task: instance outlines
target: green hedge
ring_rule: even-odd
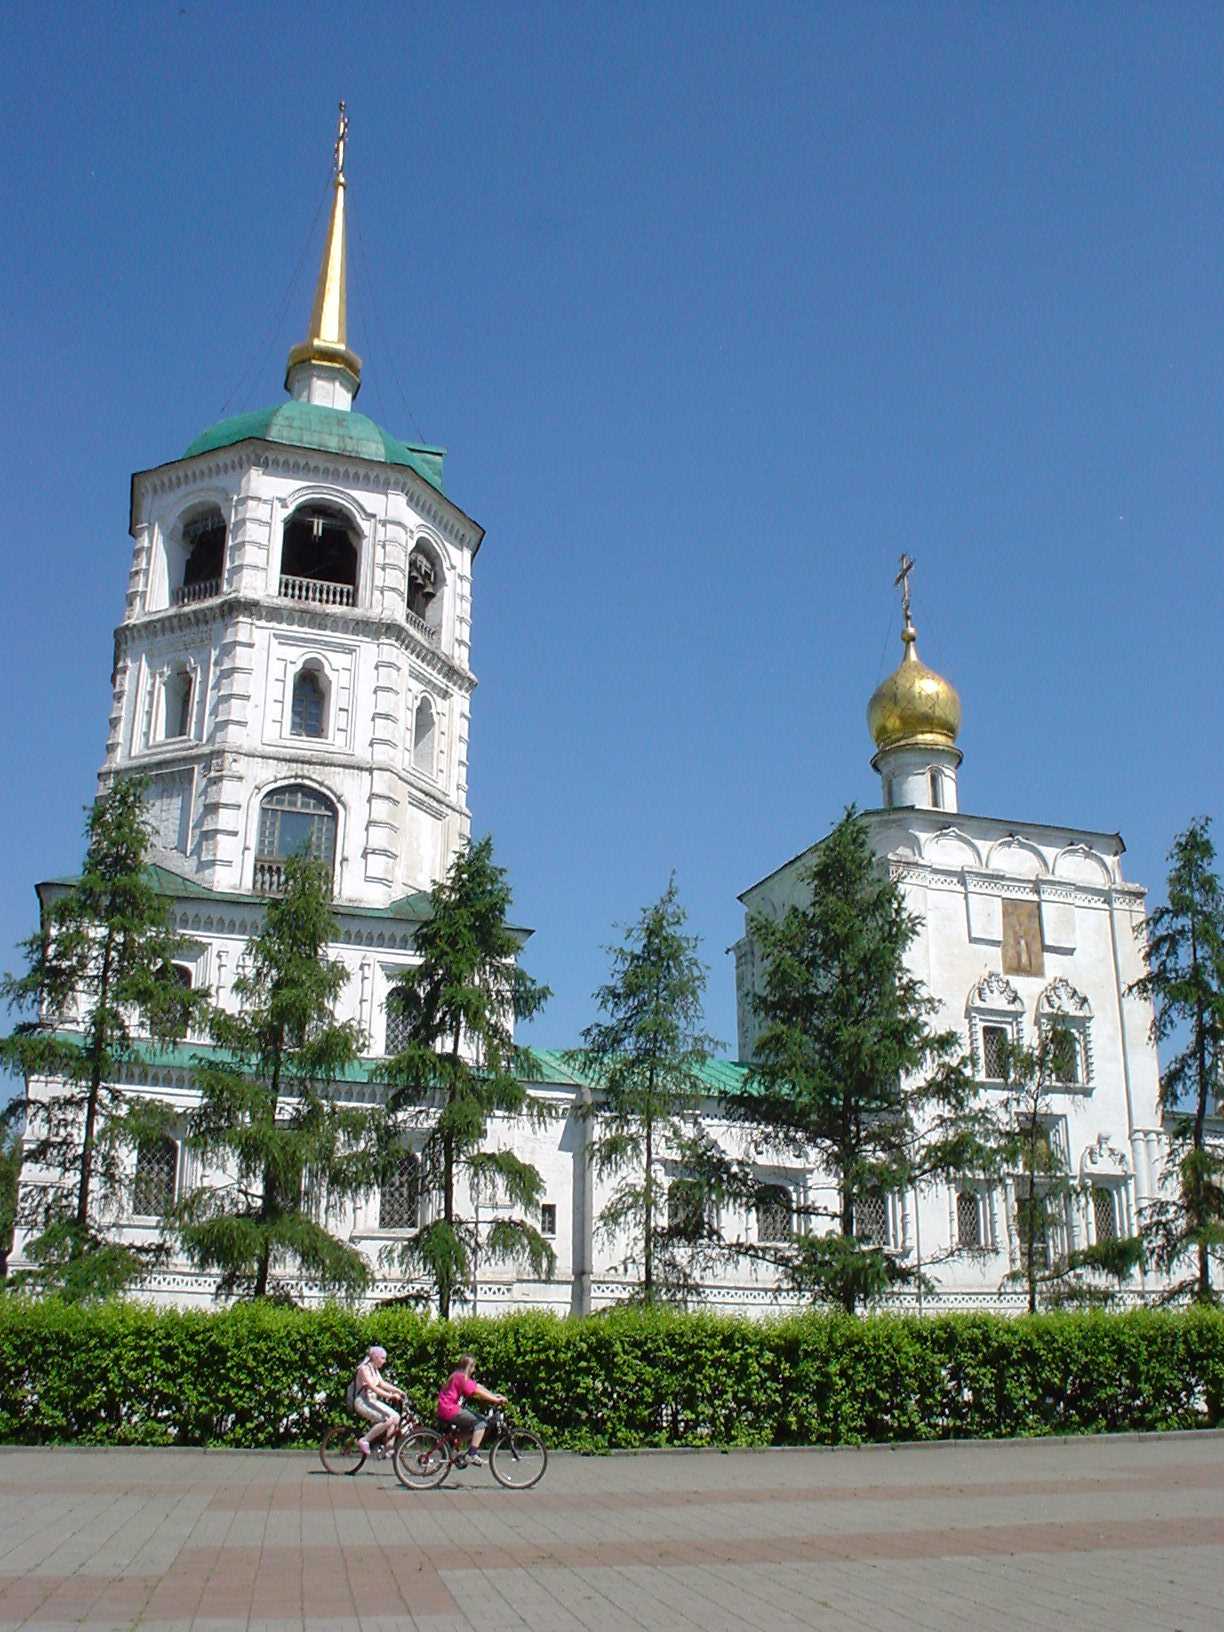
[[[650,1445],[830,1444],[1194,1427],[1216,1422],[1224,1387],[1224,1313],[1048,1314],[1016,1320],[991,1316],[849,1318],[816,1313],[774,1322],[627,1311],[574,1321],[536,1314],[440,1323],[403,1309],[363,1317],[335,1307],[315,1312],[247,1305],[224,1312],[160,1312],[125,1303],[92,1308],[10,1299],[0,1301],[0,1441],[27,1443],[226,1445],[248,1447],[310,1445],[343,1413],[343,1389],[366,1346],[377,1339],[390,1350],[389,1369],[423,1413],[431,1413],[440,1381],[460,1351],[477,1353],[481,1378],[513,1398],[516,1415],[540,1428],[553,1446],[589,1450]]]

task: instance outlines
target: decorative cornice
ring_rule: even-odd
[[[469,696],[478,684],[474,675],[400,621],[358,608],[323,607],[312,603],[282,603],[271,597],[260,597],[233,590],[212,600],[142,613],[115,629],[116,656],[161,635],[207,629],[218,622],[232,623],[243,620],[269,627],[344,634],[367,641],[382,641],[396,646],[417,664],[450,684],[455,690]]]
[[[1019,879],[969,868],[941,867],[929,862],[889,858],[889,875],[891,880],[952,893],[991,894],[1006,897],[1033,900],[1052,899],[1091,909],[1104,910],[1109,906],[1112,894],[1118,887],[1045,878]]]
[[[322,450],[297,449],[288,444],[267,442],[253,438],[206,459],[198,455],[189,460],[178,460],[132,475],[132,495],[161,495],[251,471],[324,481],[354,491],[401,492],[418,514],[428,519],[449,541],[472,555],[481,541],[470,526],[454,519],[464,514],[409,466],[372,461],[356,463],[335,459]],[[243,455],[238,450],[258,448]]]

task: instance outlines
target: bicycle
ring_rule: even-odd
[[[467,1467],[466,1439],[456,1430],[440,1431],[420,1424],[400,1435],[394,1452],[394,1469],[402,1484],[411,1489],[429,1489],[441,1486],[453,1468]],[[511,1425],[500,1405],[489,1411],[487,1430],[480,1450],[488,1452],[488,1464],[493,1477],[506,1489],[529,1489],[537,1483],[547,1468],[548,1452],[541,1438],[534,1432]]]
[[[372,1424],[348,1422],[335,1425],[326,1431],[319,1448],[320,1458],[326,1473],[353,1476],[364,1466],[367,1456],[358,1443]],[[400,1441],[423,1425],[406,1400],[398,1402],[401,1413],[399,1427],[394,1435],[383,1435],[373,1446],[370,1455],[374,1460],[383,1461],[393,1457]]]

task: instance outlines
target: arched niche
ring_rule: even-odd
[[[313,500],[298,505],[288,516],[283,527],[278,593],[284,599],[340,607],[356,605],[361,535],[354,518],[336,504]]]
[[[441,634],[445,595],[445,573],[441,551],[428,536],[421,535],[414,542],[409,555],[406,590],[406,605],[410,621],[421,625],[428,638],[437,643]]]
[[[1112,882],[1110,868],[1105,858],[1084,843],[1067,847],[1058,853],[1053,868],[1054,876],[1072,881],[1098,886]]]
[[[991,848],[988,855],[986,865],[989,870],[1014,877],[1030,879],[1048,875],[1048,868],[1044,856],[1036,845],[1014,834],[1010,834],[995,843]]]

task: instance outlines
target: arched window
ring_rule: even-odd
[[[255,890],[262,894],[280,894],[284,887],[284,860],[291,856],[304,855],[322,862],[330,871],[334,865],[337,822],[336,808],[328,799],[308,786],[297,784],[279,788],[265,797],[260,807],[254,881]]]
[[[429,639],[436,641],[439,633],[443,603],[442,588],[442,574],[440,565],[431,551],[418,543],[410,554],[408,568],[407,605],[410,621],[424,626],[423,631]]]
[[[179,605],[210,598],[221,593],[223,586],[227,528],[219,507],[211,506],[187,519],[182,526],[182,571],[181,582],[174,592],[174,602]]]
[[[429,696],[422,696],[417,706],[414,719],[412,760],[414,769],[432,776],[435,772],[436,736],[436,718],[433,704]]]
[[[194,677],[189,670],[181,669],[168,676],[165,683],[163,735],[166,740],[191,736],[194,696]]]
[[[136,1165],[132,1188],[132,1210],[135,1215],[148,1217],[165,1217],[171,1210],[175,1201],[178,1160],[178,1146],[176,1141],[168,1136],[143,1141],[137,1146]]]
[[[358,553],[356,531],[348,517],[330,507],[316,504],[304,506],[293,513],[284,526],[279,593],[282,598],[345,607],[354,605],[357,580]]]
[[[294,677],[291,704],[291,735],[320,739],[326,735],[326,686],[322,675],[315,665],[306,665]]]
[[[417,1228],[419,1219],[419,1159],[412,1152],[403,1152],[396,1159],[381,1188],[379,1204],[379,1230],[409,1230]]]
[[[932,767],[928,772],[930,803],[932,809],[939,810],[943,809],[943,795],[942,774],[940,770]]]
[[[170,972],[179,985],[186,990],[191,990],[194,985],[194,973],[190,966],[179,963],[172,963],[170,967]]]
[[[758,1241],[765,1243],[790,1242],[794,1237],[794,1223],[791,1192],[784,1184],[764,1185],[758,1190],[755,1209]]]

